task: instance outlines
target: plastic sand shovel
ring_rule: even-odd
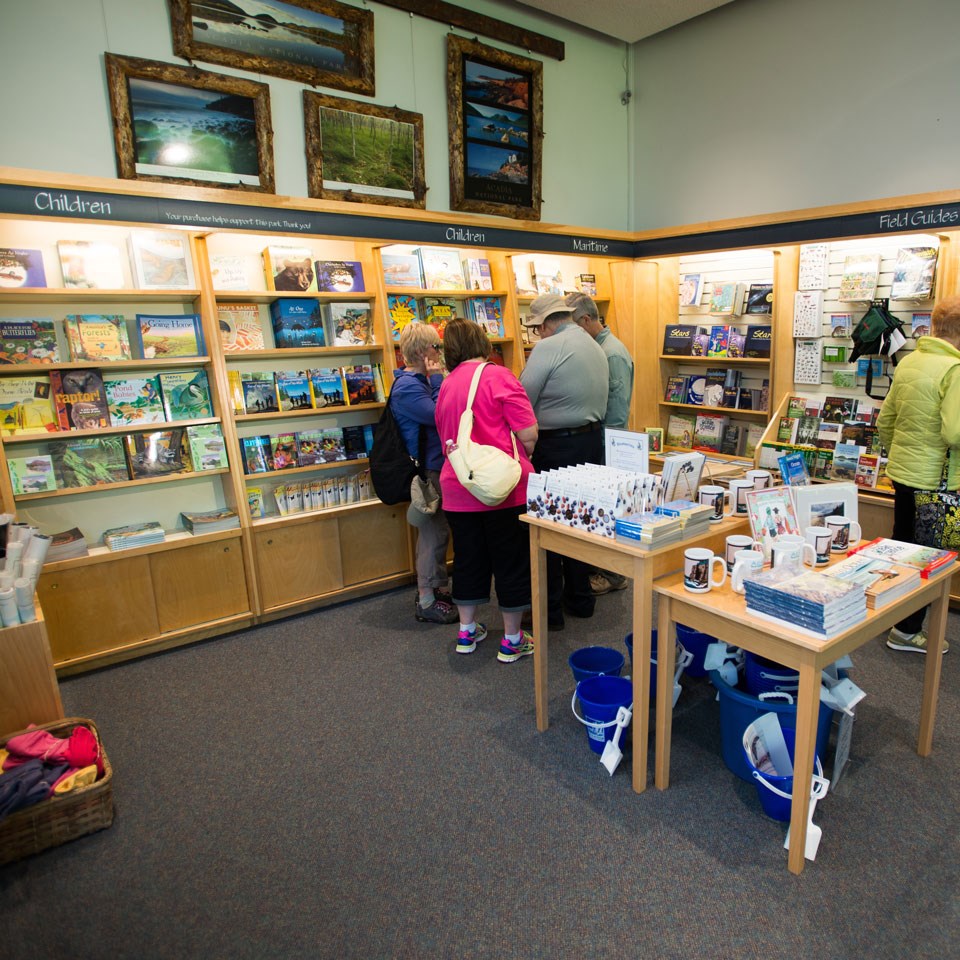
[[[632,717],[632,712],[629,708],[621,706],[617,709],[616,726],[612,739],[605,744],[600,760],[608,772],[612,776],[617,768],[623,756],[619,744],[623,730],[629,725]]]
[[[822,838],[822,828],[813,822],[813,817],[818,800],[825,796],[831,783],[822,776],[812,775],[811,790],[805,846],[805,859],[814,861]],[[790,836],[790,829],[788,828],[784,848],[789,850]]]

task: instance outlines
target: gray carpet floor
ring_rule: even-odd
[[[506,958],[947,958],[960,956],[960,841],[957,830],[960,801],[960,615],[950,614],[949,634],[958,647],[945,661],[933,755],[923,760],[914,753],[924,657],[887,650],[879,639],[856,654],[851,677],[868,693],[857,709],[850,764],[837,789],[816,808],[823,838],[817,858],[798,878],[786,871],[785,826],[764,817],[755,788],[730,774],[720,756],[719,706],[706,679],[687,679],[675,712],[671,789],[635,794],[630,787],[629,756],[611,778],[569,710],[573,683],[566,661],[571,650],[595,642],[622,649],[630,613],[630,590],[600,598],[593,620],[570,620],[550,644],[550,730],[539,734],[534,724],[532,658],[508,665],[497,663],[496,613],[490,614],[491,637],[469,657],[454,654],[453,629],[414,622],[412,589],[403,589],[65,680],[61,688],[68,715],[95,718],[115,770],[113,827],[0,870],[0,956],[7,958]]]

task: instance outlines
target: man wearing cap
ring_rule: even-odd
[[[574,310],[560,295],[548,294],[535,298],[522,322],[527,327],[540,327],[541,339],[530,354],[520,379],[533,407],[539,426],[539,437],[531,459],[538,472],[584,463],[602,463],[604,454],[603,422],[606,412],[609,376],[607,360],[603,350],[588,333],[574,322]],[[548,553],[548,626],[559,630],[564,624],[563,609],[578,617],[591,617],[596,603],[589,581],[590,567],[581,561]]]
[[[627,349],[602,321],[595,303],[587,294],[576,292],[566,295],[566,303],[573,308],[573,318],[601,347],[606,356],[608,365],[608,393],[604,427],[614,429],[627,429],[634,378],[634,363]],[[590,577],[592,592],[598,595],[627,588],[627,578],[613,572],[594,569]]]

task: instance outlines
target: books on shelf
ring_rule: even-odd
[[[343,370],[344,381],[346,386],[348,405],[377,402],[379,398],[372,365],[366,364],[345,366]]]
[[[772,327],[768,324],[761,325],[748,325],[743,353],[744,357],[750,359],[770,359],[772,336]]]
[[[699,306],[700,302],[702,283],[702,274],[698,273],[690,273],[681,275],[679,283],[679,306]]]
[[[81,488],[111,484],[129,480],[130,476],[123,437],[119,435],[101,437],[80,437],[51,443],[50,450],[59,486],[63,488]]]
[[[597,284],[596,275],[592,273],[584,273],[575,275],[575,284],[577,291],[585,294],[591,297],[597,297]]]
[[[884,560],[919,569],[921,578],[926,579],[932,574],[953,563],[957,556],[955,551],[923,546],[887,538],[876,538],[852,550],[850,554],[868,558]]]
[[[50,376],[51,390],[60,430],[89,429],[110,426],[109,408],[100,370],[90,368],[84,369],[52,370]]]
[[[419,256],[424,288],[429,290],[464,289],[464,274],[458,250],[454,248],[434,247],[420,247],[417,252]]]
[[[186,443],[189,453],[193,471],[200,472],[211,470],[226,469],[229,465],[225,443],[220,424],[197,424],[186,426]]]
[[[306,371],[278,371],[275,375],[276,389],[280,411],[295,411],[313,408],[312,395],[310,387],[310,377]]]
[[[716,452],[720,452],[721,443],[724,429],[729,423],[729,416],[723,415],[700,414],[696,417],[694,435],[694,446]]]
[[[778,465],[783,483],[789,486],[805,486],[810,484],[810,476],[806,461],[802,453],[792,452],[778,457]]]
[[[879,253],[862,253],[849,255],[845,258],[838,295],[838,300],[842,302],[870,302],[876,295],[881,258]]]
[[[697,332],[697,326],[686,324],[666,324],[662,348],[662,354],[670,356],[692,356],[694,336]]]
[[[269,436],[260,435],[240,438],[241,450],[245,474],[249,475],[269,472],[270,468],[270,440]]]
[[[270,306],[270,311],[274,334],[276,348],[323,347],[326,342],[320,301],[314,298],[293,298],[274,301]]]
[[[309,247],[275,244],[270,244],[263,251],[262,256],[267,289],[272,291],[304,294],[317,291],[317,280],[313,262],[312,252]]]
[[[165,541],[165,534],[161,525],[155,521],[129,525],[104,530],[103,537],[104,544],[113,551],[151,545]]]
[[[177,357],[191,357],[202,356],[206,351],[200,314],[169,315],[165,314],[137,314],[135,331],[141,356],[146,359],[167,359]]]
[[[898,250],[897,259],[891,284],[890,299],[911,299],[926,300],[933,296],[935,276],[938,256],[938,247],[928,245],[903,247]]]
[[[218,292],[228,291],[249,291],[251,287],[247,271],[247,265],[245,260],[242,256],[227,254],[210,254],[210,272],[214,290]]]
[[[0,320],[0,365],[21,364],[42,364],[59,363],[60,355],[54,321],[49,318],[10,318]]]
[[[706,374],[697,373],[690,375],[687,385],[686,403],[693,405],[703,406],[704,401],[704,392],[706,388]]]
[[[247,487],[247,503],[250,516],[254,519],[265,516],[265,506],[262,488],[256,487]]]
[[[218,318],[222,349],[226,352],[240,352],[264,349],[265,344],[259,304],[254,303],[218,303]]]
[[[184,430],[179,428],[126,435],[124,439],[131,472],[133,479],[156,477],[179,473],[188,472],[189,466],[183,455]]]
[[[863,453],[859,457],[855,472],[854,481],[857,486],[871,489],[876,487],[879,470],[879,462],[880,458],[878,454]]]
[[[52,535],[45,560],[45,564],[86,556],[90,554],[85,536],[79,528],[75,527]]]
[[[762,283],[751,283],[747,291],[744,312],[748,315],[772,315],[773,299],[773,285],[771,281]]]
[[[400,287],[421,289],[424,285],[421,272],[419,257],[415,254],[395,254],[381,253],[381,262],[384,284],[389,287]]]
[[[55,432],[60,429],[52,394],[52,386],[50,377],[1,377],[0,382],[0,429],[5,434],[13,435]]]
[[[184,529],[195,535],[210,533],[239,528],[239,517],[235,510],[227,508],[219,508],[214,510],[204,511],[182,511],[180,515]]]
[[[57,483],[52,459],[50,455],[35,455],[24,457],[7,457],[7,467],[14,496],[53,491],[57,489]]]
[[[163,231],[148,231],[132,230],[130,237],[130,242],[136,286],[141,289],[165,290],[170,289],[189,289],[194,287],[194,277],[187,239],[184,235]]]
[[[865,451],[864,447],[855,443],[838,442],[834,448],[831,472],[832,479],[842,481],[855,481],[857,467],[860,457]]]
[[[346,406],[347,402],[346,388],[340,368],[334,367],[330,368],[318,368],[308,371],[313,405],[318,408]]]
[[[271,470],[278,471],[294,468],[298,465],[296,435],[292,432],[288,432],[270,436],[270,458],[269,462]]]
[[[717,315],[741,314],[745,289],[744,284],[733,282],[718,282],[712,284],[710,288],[710,294],[709,313]]]
[[[324,438],[327,431],[321,430],[300,431],[296,433],[297,453],[297,462],[299,466],[312,466],[328,462],[328,458],[325,455],[325,443],[329,441],[331,448],[339,446],[341,456],[330,455],[329,460],[346,459],[342,452],[342,428],[331,428],[331,433],[335,431],[339,436]]]
[[[564,295],[564,289],[562,269],[558,261],[544,257],[533,257],[529,263],[531,280],[536,295],[549,294]]]
[[[728,337],[727,356],[731,358],[745,358],[746,334],[738,328],[730,327],[728,333]]]
[[[318,291],[343,294],[365,292],[365,288],[362,265],[359,261],[329,261],[317,260],[315,264]]]
[[[724,368],[708,368],[704,376],[704,385],[702,391],[702,406],[722,406],[724,397],[724,387],[727,382],[727,375],[728,371]]]
[[[413,295],[401,294],[387,294],[387,308],[391,324],[391,336],[394,341],[399,341],[402,330],[409,324],[421,322],[420,310],[417,300]]]
[[[691,350],[691,356],[698,357],[707,357],[710,339],[710,334],[709,330],[699,326],[693,336],[693,340]]]
[[[104,380],[104,390],[107,398],[109,418],[111,426],[134,425],[162,422],[166,418],[161,396],[159,382],[156,376],[148,377],[129,377],[109,379]]]
[[[434,297],[423,297],[423,322],[431,324],[436,328],[441,339],[443,338],[443,332],[447,324],[458,317],[458,302],[450,298]]]
[[[687,402],[687,391],[690,378],[684,375],[676,374],[668,377],[667,385],[664,396],[664,401],[671,403],[683,403]]]
[[[81,241],[61,240],[56,243],[62,271],[63,286],[69,288],[118,290],[126,287],[123,268],[123,257],[121,249],[112,243],[95,241]]]
[[[486,258],[466,257],[463,262],[464,275],[466,281],[465,285],[467,289],[475,291],[493,291],[493,283],[489,260]]]
[[[43,288],[47,287],[42,251],[36,249],[0,247],[0,289]]]
[[[724,325],[713,325],[710,330],[710,337],[707,352],[707,356],[713,358],[726,357],[728,349],[729,328]]]
[[[485,297],[483,298],[472,298],[469,302],[469,308],[472,312],[472,317],[485,331],[491,337],[505,337],[505,332],[500,297]]]
[[[846,313],[840,314],[831,314],[829,320],[830,332],[830,336],[836,338],[849,338],[852,333],[852,314]]]
[[[370,309],[368,305],[354,302],[332,302],[327,305],[330,322],[330,330],[333,336],[333,346],[358,346],[367,345],[373,342]]]
[[[126,321],[123,316],[115,315],[85,314],[74,314],[65,316],[64,323],[71,361],[109,361],[131,359],[131,351]]]
[[[162,373],[158,375],[164,410],[168,421],[173,421],[208,418],[214,415],[213,406],[206,372],[202,370],[182,370]]]
[[[279,410],[274,373],[252,373],[244,375],[241,384],[243,393],[244,411],[249,414],[264,413],[275,413]]]

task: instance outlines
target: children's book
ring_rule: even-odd
[[[241,382],[244,398],[244,409],[247,414],[279,412],[278,402],[274,374],[269,372],[245,374]]]
[[[67,370],[52,370],[50,376],[51,389],[60,430],[91,429],[110,426],[109,408],[101,374],[98,369],[71,369]]]
[[[251,518],[260,518],[265,516],[265,506],[263,494],[263,489],[258,487],[247,487],[247,494],[248,508]]]
[[[68,288],[103,289],[118,290],[126,287],[123,268],[123,257],[120,248],[108,242],[90,241],[74,241],[62,240],[57,242],[58,252],[62,270],[63,286]]]
[[[50,449],[59,486],[65,488],[90,487],[126,481],[130,479],[123,437],[119,435],[114,436],[77,438],[52,444]]]
[[[131,472],[133,479],[149,478],[187,472],[190,467],[183,454],[184,429],[180,428],[128,435],[124,438]]]
[[[104,388],[107,399],[111,426],[134,425],[162,422],[166,419],[157,376],[149,377],[129,377],[104,380]]]
[[[924,336],[928,336],[930,333],[931,313],[927,312],[912,313],[911,322],[911,336],[917,338]]]
[[[311,466],[325,462],[323,454],[323,430],[311,430],[296,432],[297,452],[297,461],[299,466]],[[342,430],[341,432],[341,447],[342,445]]]
[[[317,283],[312,252],[308,247],[270,244],[262,253],[267,290],[302,294],[317,292]]]
[[[221,345],[224,352],[239,352],[264,349],[265,345],[259,304],[253,303],[223,303],[218,305],[218,317]]]
[[[688,449],[692,447],[696,421],[696,416],[689,414],[670,414],[665,438],[667,446],[679,447]]]
[[[399,341],[402,330],[409,324],[422,322],[418,302],[414,296],[405,294],[387,294],[387,307],[391,324],[391,336],[394,341]]]
[[[57,482],[51,455],[35,455],[26,457],[13,457],[7,458],[8,471],[14,495],[20,495],[52,491],[57,489]]]
[[[537,295],[549,294],[564,295],[564,290],[562,269],[558,261],[542,257],[534,257],[530,262],[530,272],[532,284]]]
[[[710,331],[704,328],[698,326],[694,335],[691,350],[691,355],[697,357],[707,357],[710,341]]]
[[[0,365],[11,364],[42,364],[59,363],[60,355],[54,321],[48,318],[10,318],[0,320]]]
[[[235,414],[242,414],[245,412],[244,403],[244,397],[242,383],[242,374],[240,370],[232,369],[227,369],[228,390],[231,407]]]
[[[245,260],[242,256],[226,254],[211,254],[210,259],[210,270],[214,291],[249,291],[251,287],[247,271],[247,265]]]
[[[322,462],[329,462],[342,461],[347,459],[344,443],[344,430],[339,427],[328,427],[321,430],[320,447]]]
[[[842,302],[870,302],[876,295],[876,291],[879,275],[881,254],[863,253],[850,255],[845,258],[838,296],[838,300]]]
[[[288,469],[298,466],[296,433],[283,433],[270,436],[270,468],[276,471]]]
[[[830,336],[836,338],[849,338],[852,333],[852,315],[848,313],[842,314],[830,314]]]
[[[663,451],[664,439],[664,429],[659,427],[645,427],[644,432],[648,438],[648,453],[660,453]]]
[[[748,315],[768,315],[772,314],[773,298],[773,283],[751,283],[747,292],[744,313]]]
[[[728,332],[728,337],[727,356],[733,358],[743,358],[746,345],[746,334],[737,328],[731,327]]]
[[[724,315],[739,314],[741,311],[744,292],[743,285],[735,282],[721,282],[712,284],[710,291],[710,303],[709,310],[711,314]]]
[[[423,321],[436,327],[441,339],[447,323],[458,318],[458,301],[447,298],[423,297],[424,314]]]
[[[326,341],[321,308],[319,300],[311,298],[293,298],[275,301],[270,306],[276,348],[314,347],[324,346]]]
[[[681,274],[679,285],[679,306],[698,306],[700,302],[702,274],[698,273]]]
[[[295,411],[313,408],[309,374],[305,371],[278,371],[275,375],[276,387],[280,411]]]
[[[167,359],[175,357],[190,357],[201,356],[206,352],[200,314],[170,315],[161,314],[157,315],[137,314],[135,330],[141,355],[144,359]]]
[[[689,381],[689,376],[676,374],[668,377],[666,389],[664,396],[664,401],[670,403],[686,403]]]
[[[361,263],[357,261],[326,261],[318,260],[315,264],[318,291],[344,294],[365,292],[363,272]]]
[[[378,398],[372,365],[355,365],[343,367],[343,373],[347,391],[348,403],[352,405],[376,402]]]
[[[889,561],[921,570],[921,578],[926,579],[933,573],[945,566],[952,564],[958,555],[954,551],[918,545],[886,538],[877,538],[866,543],[852,551],[853,555]]]
[[[268,472],[270,468],[270,436],[261,436],[243,437],[240,441],[245,473],[249,475]]]
[[[464,271],[467,288],[474,291],[493,291],[493,284],[489,260],[485,258],[477,258],[469,257],[464,259]]]
[[[130,359],[132,357],[126,322],[123,316],[115,315],[84,314],[80,315],[67,315],[64,320],[71,361],[106,361]]]
[[[381,261],[384,283],[388,287],[397,287],[421,289],[424,285],[422,278],[419,257],[414,254],[407,255],[381,253]]]
[[[308,371],[312,396],[313,407],[320,408],[343,406],[347,403],[345,386],[342,373],[340,368],[318,368]]]
[[[500,297],[485,297],[483,298],[474,298],[469,301],[473,314],[473,318],[486,332],[490,337],[504,337],[505,333]]]
[[[932,298],[938,254],[938,248],[933,246],[913,246],[899,248],[891,286],[890,299],[912,299],[924,300]]]
[[[363,346],[373,342],[370,309],[368,303],[332,302],[327,305],[330,321],[329,328],[333,336],[333,346]]]
[[[591,297],[597,297],[597,287],[596,274],[579,274],[575,276],[575,283],[577,290]]]
[[[41,250],[22,248],[0,248],[0,289],[35,288],[43,288],[47,286]]]
[[[188,289],[194,287],[194,277],[187,239],[184,235],[162,231],[147,231],[133,230],[130,236],[130,242],[136,285],[141,289]]]
[[[707,357],[726,357],[728,349],[729,328],[724,325],[715,325],[711,327],[710,336],[707,353]]]
[[[226,447],[220,424],[197,424],[186,427],[186,439],[193,471],[198,472],[221,469],[225,469],[229,466]]]
[[[418,253],[425,288],[429,290],[464,289],[464,276],[459,254],[455,248],[425,247],[419,247]]]
[[[168,421],[200,419],[214,416],[207,375],[204,370],[182,370],[162,373],[158,375],[165,414]]]
[[[53,402],[51,381],[49,377],[2,377],[0,381],[0,430],[6,435],[56,432],[59,428],[55,406]]]

